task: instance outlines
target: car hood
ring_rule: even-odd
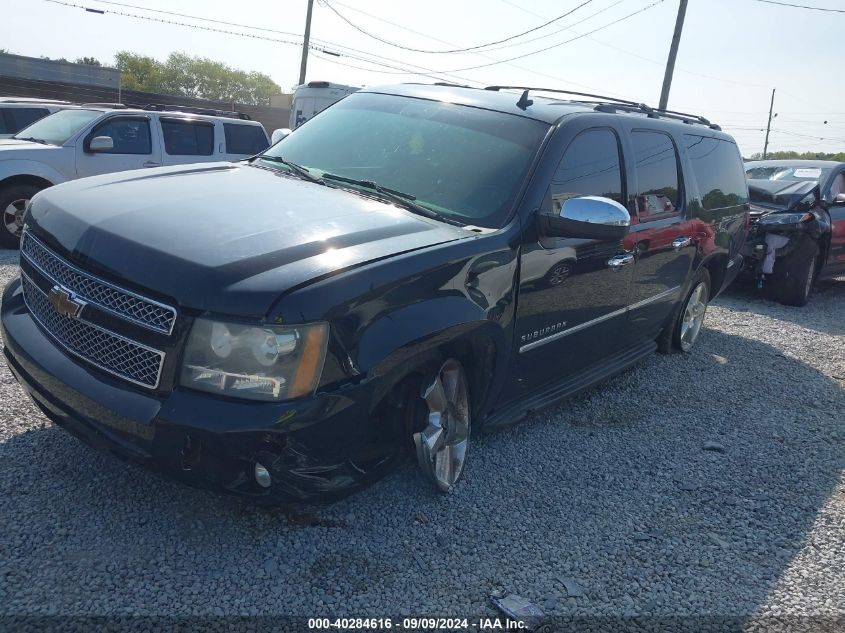
[[[748,179],[748,185],[750,202],[776,211],[789,210],[796,205],[815,188],[819,185],[818,181],[782,181],[762,179]]]
[[[80,266],[117,282],[197,310],[244,316],[264,316],[285,291],[354,266],[437,244],[473,236],[469,231],[419,216],[377,200],[298,179],[278,171],[245,164],[217,163],[118,173],[79,180],[47,189],[34,198],[27,220],[28,230]]]
[[[0,160],[9,159],[21,160],[19,159],[34,159],[39,160],[45,151],[52,151],[61,150],[62,148],[55,145],[38,143],[12,138],[0,138]]]

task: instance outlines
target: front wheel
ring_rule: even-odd
[[[657,339],[659,352],[670,353],[677,350],[687,353],[691,351],[701,331],[709,301],[711,284],[709,273],[706,269],[701,269],[695,276],[683,301],[678,304],[669,323]]]
[[[8,248],[18,248],[23,227],[25,210],[29,200],[41,189],[33,185],[13,185],[0,191],[0,209],[3,215],[0,227],[0,246]]]
[[[782,304],[800,307],[807,304],[815,279],[816,263],[820,247],[808,237],[805,243],[788,256],[776,260],[774,272],[772,279],[772,291],[775,299]]]
[[[464,472],[469,446],[471,426],[471,416],[468,384],[464,370],[459,361],[452,358],[445,361],[440,367],[425,383],[421,394],[427,413],[424,429],[413,435],[418,463],[424,475],[442,492],[450,492],[460,479]]]

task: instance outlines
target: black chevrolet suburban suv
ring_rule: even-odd
[[[739,271],[748,218],[747,187],[735,141],[702,118],[623,101],[566,92],[577,100],[554,99],[555,91],[502,87],[482,89],[440,85],[400,85],[362,90],[331,107],[262,154],[238,164],[189,165],[114,174],[63,184],[37,194],[27,211],[21,246],[21,276],[6,287],[2,302],[2,332],[8,366],[46,416],[85,442],[188,482],[271,502],[329,499],[367,483],[414,451],[424,474],[443,492],[452,489],[464,471],[472,429],[505,425],[623,370],[654,351],[690,350],[701,329],[706,307]]]

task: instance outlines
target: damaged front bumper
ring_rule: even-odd
[[[772,274],[777,260],[788,256],[801,248],[809,240],[817,243],[829,222],[826,223],[826,215],[821,212],[777,212],[752,210],[748,237],[742,251],[744,262],[744,272],[752,275],[759,279]]]
[[[196,487],[220,490],[271,503],[329,501],[365,486],[396,461],[387,446],[381,454],[374,455],[368,431],[370,388],[364,383],[335,392],[281,404],[238,401],[177,388],[163,399],[130,387],[82,365],[61,352],[27,313],[20,289],[19,279],[7,285],[2,304],[2,334],[7,365],[41,411],[52,421],[90,445]],[[270,474],[258,478],[256,463]]]

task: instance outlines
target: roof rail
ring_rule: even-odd
[[[688,124],[699,124],[704,125],[716,131],[721,131],[721,127],[702,116],[681,112],[669,110],[664,110],[651,108],[642,104],[640,107],[628,106],[624,104],[606,103],[600,103],[595,106],[595,111],[610,112],[622,111],[629,112],[637,112],[646,114],[650,118],[665,118],[679,120]]]
[[[600,100],[594,108],[598,111],[611,111],[620,110],[630,112],[641,112],[652,118],[669,118],[683,121],[690,124],[697,123],[705,125],[710,128],[719,131],[721,127],[712,123],[704,117],[692,114],[665,109],[655,109],[645,104],[623,99],[567,90],[524,86],[488,86],[485,90],[497,91],[506,89],[523,90],[517,105],[524,109],[527,105],[531,105],[528,95],[528,91],[546,92],[564,94]]]
[[[242,112],[190,106],[185,106],[169,104],[148,104],[142,108],[149,111],[173,111],[194,114],[232,118],[246,120],[251,120],[250,116]]]
[[[547,92],[586,97],[593,99],[597,99],[610,102],[619,103],[631,106],[645,106],[643,104],[632,101],[606,96],[560,89],[536,87],[507,85],[508,86],[488,86],[484,90],[497,91],[511,89],[524,91],[523,96],[527,99],[527,91],[543,92]]]
[[[82,107],[101,107],[115,109],[127,109],[128,106],[120,103],[89,102],[81,103]]]

